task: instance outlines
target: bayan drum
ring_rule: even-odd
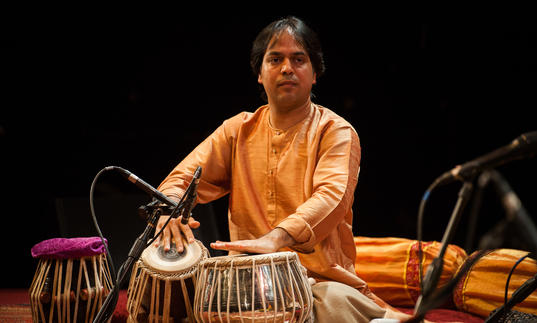
[[[30,288],[30,298],[33,322],[92,322],[113,286],[108,264],[105,255],[105,249],[101,239],[97,237],[89,238],[56,238],[43,241],[35,245],[31,250],[33,258],[39,258],[39,263]]]
[[[313,300],[311,289],[308,279],[296,253],[292,252],[278,252],[269,254],[224,256],[210,258],[200,262],[194,304],[194,314],[198,322],[305,322],[309,320],[312,312]]]
[[[185,247],[183,253],[178,253],[173,243],[171,249],[166,253],[161,246],[157,247],[151,246],[146,248],[132,270],[128,291],[127,309],[129,314],[127,322],[194,322],[192,307],[195,289],[197,268],[200,261],[209,257],[209,252],[200,241],[196,240],[190,244],[184,242]]]

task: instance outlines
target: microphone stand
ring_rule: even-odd
[[[527,248],[533,255],[537,255],[537,229],[531,218],[523,206],[521,202],[506,179],[497,171],[492,170],[488,172],[492,182],[506,212],[506,219],[505,224],[510,226],[511,222],[519,232],[521,237],[528,244]]]
[[[527,244],[530,252],[530,256],[537,254],[537,229],[508,182],[498,171],[492,170],[483,175],[488,176],[495,186],[496,191],[504,206],[507,216],[505,220],[499,223],[488,233],[480,240],[480,248],[497,248],[500,246],[497,242],[501,236],[504,236],[507,227],[513,224]],[[512,294],[510,299],[497,309],[486,319],[486,323],[491,323],[498,322],[505,317],[503,316],[510,312],[512,308],[524,300],[537,289],[537,273],[525,282],[516,290]]]
[[[491,179],[488,171],[484,171],[479,177],[476,182],[477,184],[477,189],[474,194],[473,202],[471,207],[469,216],[468,225],[465,244],[465,251],[469,254],[473,251],[474,247],[473,243],[474,243],[476,228],[480,210],[482,203],[485,189],[488,185]]]
[[[457,284],[461,279],[472,267],[477,261],[487,254],[488,254],[489,250],[479,250],[475,255],[467,260],[461,267],[455,276],[449,281],[443,287],[438,289],[433,293],[432,297],[421,303],[422,305],[420,311],[415,313],[406,323],[418,323],[422,322],[425,316],[426,312],[437,307],[442,305],[448,297],[452,295],[453,290]]]
[[[443,268],[443,258],[446,251],[447,247],[460,220],[462,212],[470,198],[473,188],[473,184],[469,181],[465,181],[458,194],[458,198],[442,240],[439,254],[432,262],[429,266],[423,282],[422,292],[416,303],[414,311],[419,319],[422,319],[425,315],[425,311],[422,310],[428,307],[428,302],[438,284]]]
[[[502,319],[504,315],[510,312],[512,308],[524,300],[537,289],[537,274],[536,274],[521,285],[518,289],[514,291],[510,299],[506,303],[501,306],[492,314],[485,320],[485,323],[489,323],[498,322]]]
[[[152,236],[156,224],[162,212],[159,208],[156,208],[149,217],[148,224],[143,232],[136,240],[130,250],[126,261],[123,263],[118,272],[116,283],[100,309],[93,322],[95,323],[107,321],[113,313],[118,300],[120,287],[122,286],[126,279],[128,274],[147,246],[147,242]]]
[[[146,206],[141,208],[146,211],[153,210],[148,220],[148,224],[142,234],[136,240],[130,250],[126,261],[123,263],[118,272],[116,282],[112,290],[105,300],[102,306],[94,319],[93,323],[102,323],[107,321],[113,313],[117,304],[120,288],[126,280],[128,274],[147,246],[149,240],[153,235],[156,224],[162,213],[162,209],[158,207],[155,200]],[[197,183],[193,180],[189,185],[184,195],[179,203],[175,203],[158,191],[156,190],[133,174],[118,167],[108,167],[107,170],[118,169],[127,175],[128,179],[138,186],[141,182],[142,189],[146,190],[156,199],[167,204],[171,204],[174,208],[168,220],[175,217],[176,214],[184,213],[183,209],[188,208],[189,214],[193,206],[186,206],[184,202],[186,196],[188,201],[192,201],[192,196],[196,191],[196,187]],[[198,180],[201,175],[201,167],[198,167],[193,178]],[[166,222],[161,230],[162,231],[168,222]]]

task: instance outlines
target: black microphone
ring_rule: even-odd
[[[521,159],[532,156],[533,154],[537,153],[537,131],[533,131],[521,135],[514,140],[508,145],[504,146],[473,160],[457,166],[451,170],[443,174],[435,180],[435,185],[446,184],[457,180],[466,181],[472,179],[481,172],[487,169],[493,168],[514,160]]]
[[[182,210],[181,216],[182,216],[181,222],[183,225],[187,224],[191,214],[197,195],[197,187],[199,183],[201,175],[202,167],[198,166],[194,174],[190,185],[186,193],[187,195],[185,199],[184,206]]]
[[[125,177],[131,182],[135,184],[138,187],[163,203],[168,205],[172,207],[176,207],[177,203],[166,196],[160,192],[134,174],[129,171],[117,166],[109,166],[104,169],[109,170],[117,170]]]

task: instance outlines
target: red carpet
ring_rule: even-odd
[[[5,323],[21,323],[32,322],[31,310],[28,291],[24,289],[0,289],[0,322]],[[435,309],[427,313],[425,318],[430,321],[435,322],[452,322],[483,323],[483,319],[470,314],[448,309]],[[126,290],[122,290],[112,319],[112,323],[121,323],[126,322],[128,315],[126,308],[126,301],[127,299]],[[399,309],[407,313],[411,313],[413,309]]]
[[[25,322],[31,323],[32,321],[31,309],[29,304],[21,305],[0,304],[0,322],[5,323],[27,323]]]
[[[24,289],[0,289],[0,323],[32,323],[32,315],[28,290]],[[126,294],[126,290],[122,290],[117,304],[116,309],[112,318],[112,322],[117,323],[126,322],[128,315],[126,308],[126,302],[127,298]]]
[[[29,297],[27,290],[21,289],[2,289],[0,292],[0,322],[5,323],[21,323],[32,322],[31,310],[30,306]]]
[[[435,309],[430,311],[425,315],[425,319],[432,322],[455,322],[476,323],[480,323],[484,322],[484,319],[470,314],[454,310],[446,309]],[[408,314],[411,314],[413,310],[412,309],[398,308],[400,310]]]

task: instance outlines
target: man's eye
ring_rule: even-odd
[[[269,59],[269,62],[272,63],[278,63],[282,60],[278,57],[273,57]]]

